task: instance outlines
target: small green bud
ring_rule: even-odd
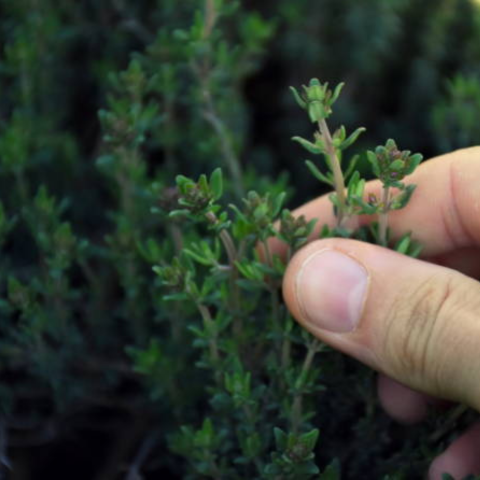
[[[318,79],[311,79],[308,87],[304,87],[306,94],[307,98],[310,102],[314,101],[318,101],[322,102],[325,97],[325,93],[329,83],[326,83],[322,86]]]
[[[332,112],[332,106],[339,96],[344,84],[342,83],[337,86],[333,92],[328,89],[328,83],[321,84],[321,82],[315,78],[310,81],[308,86],[303,85],[303,96],[293,87],[290,88],[297,102],[301,108],[306,110],[312,123],[321,121],[329,117]]]

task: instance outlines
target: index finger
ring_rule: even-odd
[[[415,239],[424,246],[422,253],[426,257],[440,255],[462,248],[480,246],[480,146],[453,151],[452,153],[436,157],[420,165],[414,173],[407,178],[407,183],[417,184],[417,187],[408,205],[403,209],[390,212],[389,221],[392,237],[397,238],[409,231],[413,231]],[[307,220],[319,219],[311,238],[317,238],[323,225],[335,226],[335,219],[328,195],[324,195],[294,210],[293,216],[304,215]],[[381,189],[380,181],[376,180],[366,183],[366,195],[373,193],[379,196]],[[282,257],[286,251],[286,246],[277,238],[271,242],[272,251]],[[376,219],[371,216],[359,216],[358,225],[365,225]]]

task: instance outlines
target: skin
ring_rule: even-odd
[[[381,247],[352,240],[338,239],[312,240],[318,238],[318,231],[313,234],[311,242],[296,254],[288,266],[283,285],[284,298],[288,307],[298,322],[323,341],[379,371],[378,392],[383,408],[401,423],[421,422],[433,403],[462,402],[480,411],[480,238],[480,147],[473,147],[437,157],[421,165],[408,180],[418,186],[406,209],[390,213],[389,223],[394,239],[413,229],[414,238],[424,245],[421,259],[412,259]],[[297,280],[306,260],[323,250],[348,255],[368,272],[368,286],[358,325],[353,332],[337,333],[327,331],[308,319],[300,303]],[[450,445],[445,452],[434,460],[428,474],[430,480],[440,480],[442,472],[448,472],[457,480],[469,474],[480,474],[480,423],[473,425]],[[303,205],[293,213],[310,219],[319,218],[318,228],[325,224],[334,225],[335,219],[327,195]],[[271,247],[276,254],[285,255],[285,250],[280,241],[272,240]],[[377,180],[368,184],[367,191],[380,195],[381,186]],[[365,224],[375,220],[365,216],[353,222]]]

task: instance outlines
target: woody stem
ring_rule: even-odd
[[[325,119],[321,119],[318,123],[321,135],[325,141],[326,150],[330,161],[330,167],[333,173],[335,186],[338,202],[337,226],[341,227],[345,219],[346,211],[345,183],[340,163],[333,141],[331,134]]]
[[[379,216],[379,241],[381,246],[387,246],[388,216],[389,211],[390,195],[390,186],[383,186],[382,206],[382,210]]]

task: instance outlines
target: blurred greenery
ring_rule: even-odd
[[[290,140],[293,135],[309,136],[310,126],[292,99],[288,87],[318,77],[333,84],[347,82],[333,119],[350,131],[361,125],[368,129],[358,142],[358,149],[370,148],[392,137],[403,148],[422,152],[427,157],[480,142],[480,7],[471,0],[245,0],[240,2],[213,0],[114,0],[73,2],[68,0],[0,0],[0,401],[0,474],[16,480],[55,478],[106,480],[120,478],[144,478],[216,478],[210,448],[227,451],[220,465],[230,472],[261,454],[284,461],[286,437],[269,427],[287,428],[287,421],[271,412],[289,412],[284,399],[272,400],[272,409],[257,414],[268,420],[258,427],[261,442],[249,424],[240,446],[232,447],[226,415],[208,420],[207,414],[235,411],[240,390],[248,383],[247,373],[230,364],[232,379],[223,396],[212,395],[212,380],[205,368],[199,368],[201,343],[188,328],[199,320],[195,307],[186,302],[168,303],[151,267],[169,260],[182,249],[184,241],[201,241],[205,231],[167,220],[161,212],[175,203],[175,174],[193,177],[221,166],[225,174],[225,202],[235,202],[252,188],[275,199],[285,190],[290,207],[321,193],[304,165],[302,150]],[[423,427],[406,428],[393,423],[378,409],[371,372],[328,350],[314,368],[322,384],[304,386],[314,417],[303,420],[301,434],[290,437],[291,448],[308,443],[307,458],[313,448],[314,425],[321,430],[316,456],[325,479],[337,478],[341,464],[341,478],[421,478],[428,462],[449,437],[432,446]],[[270,315],[268,294],[245,303],[246,315],[260,322]],[[294,363],[287,376],[298,375],[306,341],[296,329]],[[281,378],[267,352],[249,362],[265,362],[273,378]],[[257,400],[265,394],[260,387],[251,394]],[[233,425],[246,423],[239,412]],[[434,415],[427,427],[441,423]],[[242,459],[230,465],[230,457]],[[360,167],[368,173],[366,160]]]

